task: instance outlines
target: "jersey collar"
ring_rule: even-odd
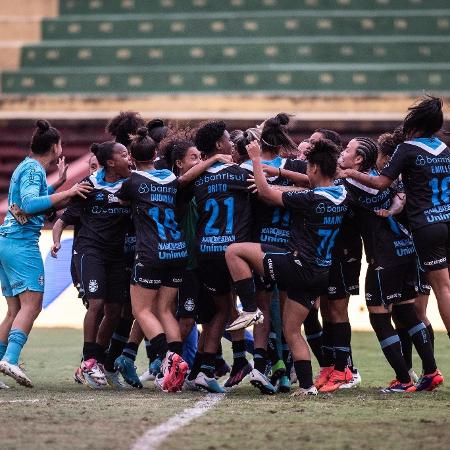
[[[416,146],[422,149],[435,156],[440,154],[447,147],[446,144],[441,141],[435,137],[430,138],[416,138],[412,140],[404,142],[407,144]]]
[[[141,171],[133,171],[133,172],[159,184],[167,184],[172,182],[177,179],[174,173],[167,169],[159,169],[161,170],[153,169],[155,170]]]
[[[337,185],[339,186],[334,186],[314,188],[313,191],[316,194],[324,197],[331,201],[336,205],[340,205],[347,197],[347,191],[343,185]]]
[[[104,190],[111,193],[116,193],[122,186],[124,179],[120,179],[115,182],[109,182],[105,181],[105,171],[103,168],[92,174],[89,178],[95,189]]]

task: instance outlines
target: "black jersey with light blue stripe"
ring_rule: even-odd
[[[390,208],[395,197],[399,192],[403,192],[403,187],[399,181],[395,181],[389,188],[382,190],[373,189],[363,185],[350,178],[343,181],[349,193],[352,205],[355,209],[355,217],[360,230],[368,263],[385,268],[407,263],[415,257],[415,250],[409,231],[392,216],[386,218],[375,215],[377,210]],[[378,171],[371,170],[368,175],[378,176]]]
[[[290,220],[290,214],[287,209],[279,206],[272,206],[258,199],[257,195],[251,196],[252,202],[252,212],[253,218],[252,241],[267,244],[271,244],[282,247],[286,246],[289,240]],[[299,173],[306,174],[306,161],[288,159],[278,156],[270,160],[262,160],[261,163],[279,169],[284,169]],[[294,182],[284,177],[274,176],[267,178],[268,183],[272,185],[283,186],[292,186]],[[243,162],[240,167],[253,174],[253,164],[251,160]]]
[[[288,248],[301,262],[314,268],[326,268],[331,265],[332,250],[344,216],[347,210],[347,192],[344,185],[337,186],[321,187],[306,191],[284,192],[282,196],[283,205],[291,212],[291,230]]]
[[[417,138],[400,144],[395,151],[388,165],[380,173],[395,181],[401,174],[405,188],[406,196],[406,209],[411,229],[414,230],[435,223],[450,222],[450,149],[437,138]]]
[[[116,258],[122,258],[124,253],[124,245],[125,235],[130,225],[131,219],[131,208],[120,203],[116,193],[122,188],[124,180],[119,180],[113,183],[104,181],[105,173],[102,169],[81,181],[88,182],[94,189],[86,195],[87,199],[76,198],[71,202],[61,217],[64,222],[71,225],[79,225],[74,244],[74,249],[78,251],[85,251],[89,249],[96,249],[106,256]]]
[[[183,234],[175,218],[175,205],[178,183],[176,176],[170,170],[133,171],[129,179],[124,182],[121,190],[117,194],[120,199],[131,202],[133,220],[136,233],[136,259],[155,268],[161,268],[186,264],[187,250]]]
[[[249,175],[247,171],[234,164],[215,163],[196,179],[193,185],[193,193],[197,205],[198,217],[197,233],[196,238],[199,259],[212,258],[223,258],[227,246],[236,242],[249,242],[251,237],[251,210],[247,179]]]

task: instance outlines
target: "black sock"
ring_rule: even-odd
[[[450,331],[448,332],[447,333],[447,334],[450,340]]]
[[[334,365],[335,361],[333,339],[333,323],[325,321],[323,323],[323,333],[322,338],[323,344],[322,348],[323,356],[323,367],[330,367]]]
[[[277,342],[277,336],[276,332],[272,331],[269,334],[268,347],[267,352],[268,350],[268,356],[272,365],[272,366],[276,364],[281,358],[281,357],[279,353]]]
[[[108,350],[106,356],[104,366],[106,370],[110,372],[114,371],[114,362],[116,358],[122,354],[123,349],[127,342],[131,329],[133,321],[122,319],[112,336]]]
[[[128,342],[125,346],[122,352],[122,355],[127,357],[129,358],[133,361],[135,361],[137,354],[138,349],[138,345],[136,343],[132,342]]]
[[[294,362],[294,366],[297,377],[299,382],[300,388],[308,389],[313,385],[313,381],[312,368],[311,361],[307,360],[299,360]]]
[[[223,351],[221,342],[220,341],[216,355],[216,359],[223,359]]]
[[[267,362],[267,352],[265,349],[261,348],[255,348],[253,357],[254,359],[254,368],[258,370],[260,372],[264,374],[266,370]]]
[[[168,344],[168,350],[177,354],[181,356],[182,355],[182,351],[183,343],[180,341],[174,341],[169,343]]]
[[[151,341],[145,338],[144,340],[147,357],[151,363],[156,357],[156,355],[152,350]]]
[[[203,360],[203,353],[197,352],[195,356],[191,371],[190,372],[188,378],[188,380],[193,381],[197,376],[200,370],[201,365]]]
[[[335,354],[335,370],[343,372],[347,366],[350,352],[351,331],[350,322],[344,322],[342,323],[335,323],[333,326],[333,338]]]
[[[156,336],[150,340],[151,348],[152,353],[157,357],[161,358],[161,361],[165,356],[168,350],[168,345],[166,339],[166,337],[164,333],[160,333],[160,334]]]
[[[396,312],[399,319],[408,331],[410,337],[418,354],[422,361],[423,371],[424,374],[431,374],[437,370],[433,347],[427,328],[424,324],[418,317],[413,303],[406,303],[408,304],[395,305]]]
[[[200,369],[207,377],[212,378],[214,377],[214,363],[216,354],[214,353],[203,353],[201,367]]]
[[[253,277],[248,278],[244,279],[234,282],[233,285],[234,289],[241,302],[244,311],[249,312],[256,312],[257,306],[255,295],[255,286]]]
[[[349,368],[352,372],[355,372],[355,369],[353,360],[352,349],[350,344],[350,349],[348,358],[348,362],[347,364]]]
[[[406,383],[410,382],[410,378],[407,366],[402,353],[400,339],[391,322],[391,313],[385,313],[379,314],[369,313],[370,322],[376,334],[383,352],[387,360],[395,372],[397,380],[402,383]]]
[[[396,328],[397,333],[400,339],[402,351],[405,361],[409,370],[412,368],[412,340],[409,334],[407,329],[402,327],[402,328],[398,327],[400,328]]]
[[[309,345],[314,355],[318,362],[320,367],[323,367],[324,361],[323,348],[322,350],[323,342],[322,338],[323,334],[322,326],[318,318],[318,309],[312,308],[309,313],[304,322],[304,329],[306,338]]]
[[[86,361],[90,359],[97,359],[97,344],[94,342],[84,342],[83,347],[83,360]]]
[[[233,360],[233,364],[232,371],[233,374],[238,371],[244,366],[248,363],[246,357],[246,347],[245,340],[240,340],[236,341],[232,341]]]
[[[432,326],[431,323],[430,323],[427,327],[428,332],[430,337],[430,340],[434,351],[434,344],[435,340],[434,331]]]
[[[98,363],[103,364],[104,364],[106,357],[106,355],[107,347],[103,347],[98,344],[96,344],[97,346],[97,359]]]

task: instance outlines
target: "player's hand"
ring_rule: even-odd
[[[53,258],[57,258],[57,254],[61,247],[61,245],[58,241],[57,243],[54,243],[51,248],[51,255]]]
[[[59,181],[63,183],[67,180],[67,173],[69,166],[69,165],[65,163],[65,158],[64,156],[60,158],[59,159],[57,165],[58,171]]]
[[[392,216],[392,215],[391,211],[384,209],[380,209],[374,212],[377,214],[375,215],[386,218]]]
[[[348,171],[346,170],[348,169],[342,169],[342,168],[338,166],[335,175],[335,179],[345,178],[349,178],[350,176]]]
[[[261,149],[259,143],[255,140],[251,142],[246,146],[246,149],[249,157],[252,161],[261,157]]]
[[[233,162],[232,155],[220,154],[215,155],[215,157],[218,163],[219,162],[226,164],[232,164]]]
[[[254,177],[248,177],[247,180],[250,184],[247,189],[252,193],[255,194],[258,192],[257,185],[256,185]]]
[[[81,183],[78,183],[71,187],[68,192],[69,192],[70,197],[74,197],[79,196],[84,199],[87,199],[86,195],[91,192],[93,188],[89,183],[85,182]]]
[[[271,177],[280,175],[279,174],[279,169],[271,166],[266,165],[262,165],[262,169],[266,177]]]

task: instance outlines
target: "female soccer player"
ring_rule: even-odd
[[[116,193],[121,187],[124,180],[130,173],[129,167],[130,163],[126,147],[114,141],[107,141],[100,144],[94,144],[90,147],[102,168],[85,179],[93,188],[85,200],[71,203],[61,217],[62,223],[70,225],[80,223],[72,258],[85,300],[88,306],[84,321],[83,362],[75,377],[92,388],[103,388],[107,383],[105,373],[98,363],[103,363],[110,340],[121,316],[122,305],[126,297],[127,281],[125,273],[124,254],[125,235],[129,229],[131,221],[131,208],[121,205]],[[60,226],[54,233],[54,248],[60,247]]]
[[[427,389],[431,390],[444,381],[437,369],[432,346],[426,327],[418,318],[414,305],[416,294],[416,262],[413,242],[408,232],[394,217],[402,210],[404,202],[403,188],[400,181],[395,181],[387,188],[379,190],[368,188],[348,177],[344,182],[347,189],[351,194],[364,245],[368,266],[366,277],[366,302],[369,312],[370,321],[386,358],[396,373],[396,379],[382,392],[389,393],[422,390],[422,383],[416,385],[412,384],[408,368],[402,353],[400,339],[391,322],[392,311],[395,311],[396,318],[408,331],[422,361],[424,373],[431,379]],[[377,157],[377,145],[369,138],[356,138],[351,140],[339,159],[339,165],[344,169],[351,169],[365,172],[370,176],[377,176],[378,172],[374,168]],[[345,380],[345,374],[334,373],[326,384],[320,390],[327,393]]]
[[[319,296],[325,293],[328,285],[328,268],[331,263],[331,251],[343,217],[347,209],[346,191],[343,186],[334,186],[334,175],[337,167],[338,149],[331,141],[320,140],[314,142],[307,157],[307,173],[312,189],[302,192],[282,192],[269,186],[264,175],[261,164],[261,150],[257,142],[252,142],[248,147],[249,156],[252,160],[255,180],[260,198],[273,205],[286,208],[291,214],[290,236],[286,249],[267,244],[251,243],[234,244],[229,246],[226,253],[226,260],[237,292],[243,305],[243,311],[240,316],[230,327],[244,327],[253,322],[258,315],[255,294],[255,288],[252,270],[261,276],[265,276],[287,288],[287,298],[283,313],[283,330],[294,360],[294,366],[301,387],[296,394],[307,395],[317,395],[317,390],[313,384],[311,360],[308,347],[300,332],[301,325]]]
[[[60,133],[45,120],[37,120],[36,129],[32,137],[29,156],[22,161],[12,175],[8,197],[8,212],[3,223],[0,227],[0,279],[2,290],[8,305],[8,312],[0,327],[0,371],[25,386],[32,387],[32,382],[18,365],[20,353],[26,342],[35,320],[41,311],[44,288],[44,268],[38,245],[40,230],[44,222],[44,212],[50,209],[58,209],[64,207],[72,197],[88,194],[92,188],[83,184],[77,184],[70,189],[59,193],[54,193],[65,181],[67,168],[63,159],[59,161],[60,179],[52,186],[47,186],[46,169],[60,157],[62,152]]]

